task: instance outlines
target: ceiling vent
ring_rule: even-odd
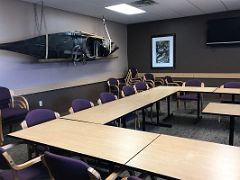
[[[137,7],[150,6],[155,4],[159,4],[153,0],[138,0],[133,2],[130,4]]]

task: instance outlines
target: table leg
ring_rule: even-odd
[[[235,121],[234,116],[230,116],[230,120],[229,135],[229,145],[232,145],[233,147],[234,137],[234,131]]]
[[[159,113],[160,105],[160,101],[157,101],[156,104],[157,118],[157,124],[159,124]]]
[[[146,125],[145,118],[145,110],[146,109],[142,108],[142,130],[145,131],[145,123]]]
[[[232,94],[232,103],[235,103],[235,94]]]

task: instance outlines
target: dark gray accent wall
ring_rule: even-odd
[[[30,109],[43,108],[51,109],[62,114],[62,115],[67,113],[73,99],[80,98],[85,98],[91,100],[96,106],[97,102],[97,98],[98,99],[101,92],[103,92],[107,91],[107,87],[106,82],[100,82],[102,83],[98,83],[82,86],[76,87],[66,88],[50,91],[23,96],[26,97],[29,103],[30,107]],[[41,99],[43,102],[43,106],[39,107],[38,103]]]
[[[240,16],[240,11],[234,11],[230,12],[191,17],[160,21],[128,25],[128,55],[129,67],[134,66],[141,72],[150,72],[193,73],[239,73],[240,61],[240,46],[222,47],[212,47],[205,45],[206,41],[207,21],[210,19],[231,17]],[[161,35],[164,34],[176,34],[176,47],[175,51],[176,55],[176,60],[175,69],[151,69],[151,36],[156,35]]]

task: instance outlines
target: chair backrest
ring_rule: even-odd
[[[204,86],[204,82],[203,84],[199,79],[189,79],[191,80],[187,80],[184,84],[183,82],[183,86],[191,86],[200,87]]]
[[[115,78],[109,78],[107,82],[108,86],[115,86],[113,85],[118,86],[119,86],[119,80]]]
[[[100,94],[99,101],[97,101],[101,103],[99,104],[102,104],[116,100],[117,98],[113,93],[109,92],[104,92]]]
[[[146,73],[145,75],[144,73],[144,79],[146,80],[150,80],[154,81],[154,75],[150,73]]]
[[[240,82],[226,82],[228,83],[224,83],[223,87],[226,88],[240,88]]]
[[[33,110],[29,112],[28,113],[26,117],[24,122],[22,122],[22,128],[25,121],[25,124],[26,122],[27,127],[31,127],[36,125],[42,123],[52,120],[56,119],[57,117],[56,113],[54,111],[47,109],[36,109],[34,110]]]
[[[7,108],[9,108],[11,105],[10,106],[12,99],[11,93],[9,89],[5,87],[0,87],[0,109]]]
[[[11,169],[11,167],[6,159],[3,155],[3,153],[6,153],[5,148],[4,150],[1,146],[0,149],[0,169],[4,170],[9,169]]]
[[[144,91],[149,89],[149,87],[146,82],[145,82],[139,81],[141,82],[136,82],[134,85],[135,89],[138,91]]]
[[[165,76],[164,79],[166,84],[169,83],[173,83],[173,80],[171,76]]]
[[[50,176],[57,180],[75,180],[79,179],[86,180],[92,180],[92,178],[98,180],[96,179],[101,179],[100,175],[96,171],[83,161],[62,156],[50,153],[51,152],[45,152],[43,158],[43,160],[46,164],[48,168]]]
[[[138,77],[138,72],[137,68],[134,67],[130,67],[132,68],[129,68],[129,70],[132,74],[132,78],[134,78]]]
[[[76,112],[90,108],[94,106],[94,104],[90,101],[86,99],[76,99],[72,101],[71,107],[73,112]]]
[[[136,92],[137,91],[133,88],[135,87],[129,86],[123,86],[122,91],[122,97],[123,97],[135,94]]]

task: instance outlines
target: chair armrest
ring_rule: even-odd
[[[28,110],[29,110],[29,106],[28,102],[25,97],[21,96],[14,96],[13,99],[14,103],[13,101],[14,107],[17,106],[21,107],[19,108],[24,108]]]
[[[175,81],[175,80],[172,82],[179,84],[180,86],[185,82],[181,81]]]
[[[117,179],[120,174],[124,172],[124,170],[122,169],[117,172],[114,172],[109,175],[109,176],[104,179],[106,180],[113,180]]]
[[[155,82],[151,80],[145,80],[145,82],[149,85],[151,86],[149,87],[155,87]]]
[[[21,170],[29,167],[41,161],[41,156],[39,156],[26,162],[18,165],[14,163],[15,164],[11,167],[15,170]]]

